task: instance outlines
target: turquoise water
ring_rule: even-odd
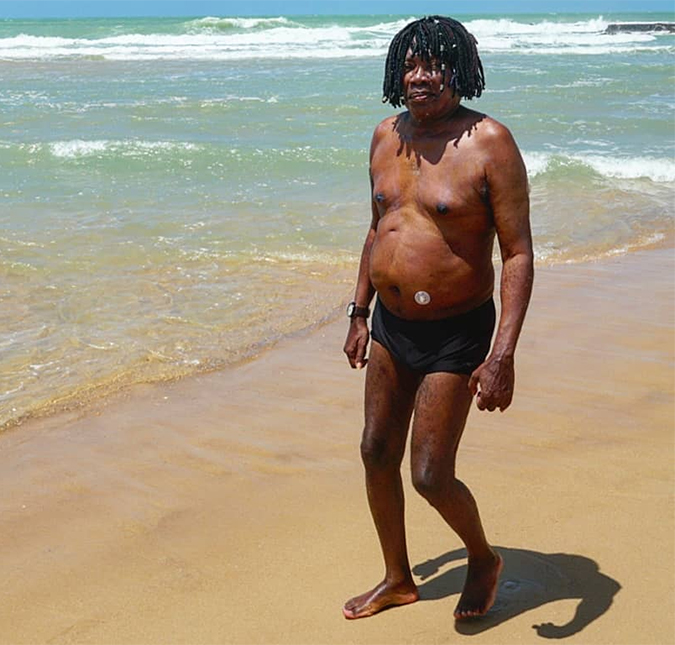
[[[133,383],[171,378],[223,366],[250,355],[276,339],[331,315],[351,293],[360,247],[370,218],[366,154],[374,125],[393,111],[380,102],[383,60],[389,40],[412,16],[233,18],[0,21],[0,425],[98,397]],[[609,22],[674,20],[673,15],[610,15],[468,16],[462,20],[477,37],[487,75],[487,92],[472,105],[509,125],[521,147],[530,176],[535,247],[539,263],[567,262],[627,252],[672,236],[675,175],[674,35],[654,32],[603,33]]]

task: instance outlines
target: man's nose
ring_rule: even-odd
[[[412,76],[413,81],[417,81],[428,80],[430,75],[429,71],[426,67],[422,65],[418,65],[415,69],[413,73],[413,78]]]

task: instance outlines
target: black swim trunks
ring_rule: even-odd
[[[426,321],[411,321],[400,318],[388,311],[378,298],[373,314],[371,334],[373,339],[385,347],[396,360],[412,370],[426,374],[434,372],[447,372],[463,374],[471,374],[484,360],[489,350],[496,319],[494,302],[492,298],[470,312],[440,320]]]

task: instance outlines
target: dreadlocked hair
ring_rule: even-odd
[[[403,88],[404,64],[408,51],[428,62],[433,58],[440,63],[443,72],[447,69],[451,70],[449,85],[452,90],[463,98],[469,99],[480,96],[485,86],[485,79],[482,64],[476,48],[476,39],[460,22],[443,16],[428,16],[410,23],[395,35],[390,45],[386,61],[383,88],[383,102],[389,102],[394,107],[400,107],[403,103]]]

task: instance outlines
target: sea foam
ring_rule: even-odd
[[[301,58],[312,59],[366,57],[383,57],[393,35],[414,17],[388,21],[375,20],[369,25],[348,25],[334,19],[319,23],[303,24],[300,19],[292,21],[282,16],[274,18],[221,18],[212,16],[186,22],[179,33],[114,33],[98,38],[68,38],[22,34],[0,39],[0,59],[14,60],[83,57],[116,60],[232,60],[256,58]],[[674,36],[644,32],[605,33],[608,23],[601,17],[578,22],[556,22],[548,20],[532,23],[509,19],[468,21],[465,26],[477,37],[481,53],[509,51],[542,54],[600,55],[648,49],[675,51]]]
[[[189,150],[196,149],[197,145],[186,142],[158,141],[128,140],[78,140],[58,141],[49,143],[48,147],[53,157],[66,158],[74,158],[98,155],[108,153],[123,156],[132,156],[136,154],[144,154],[157,151],[171,151],[176,149]]]
[[[554,169],[555,167],[577,165],[583,166],[607,178],[632,179],[648,179],[656,183],[668,183],[675,182],[675,160],[664,158],[654,158],[642,157],[624,158],[582,154],[553,154],[537,152],[530,152],[523,155],[528,172],[528,176],[532,178]]]

